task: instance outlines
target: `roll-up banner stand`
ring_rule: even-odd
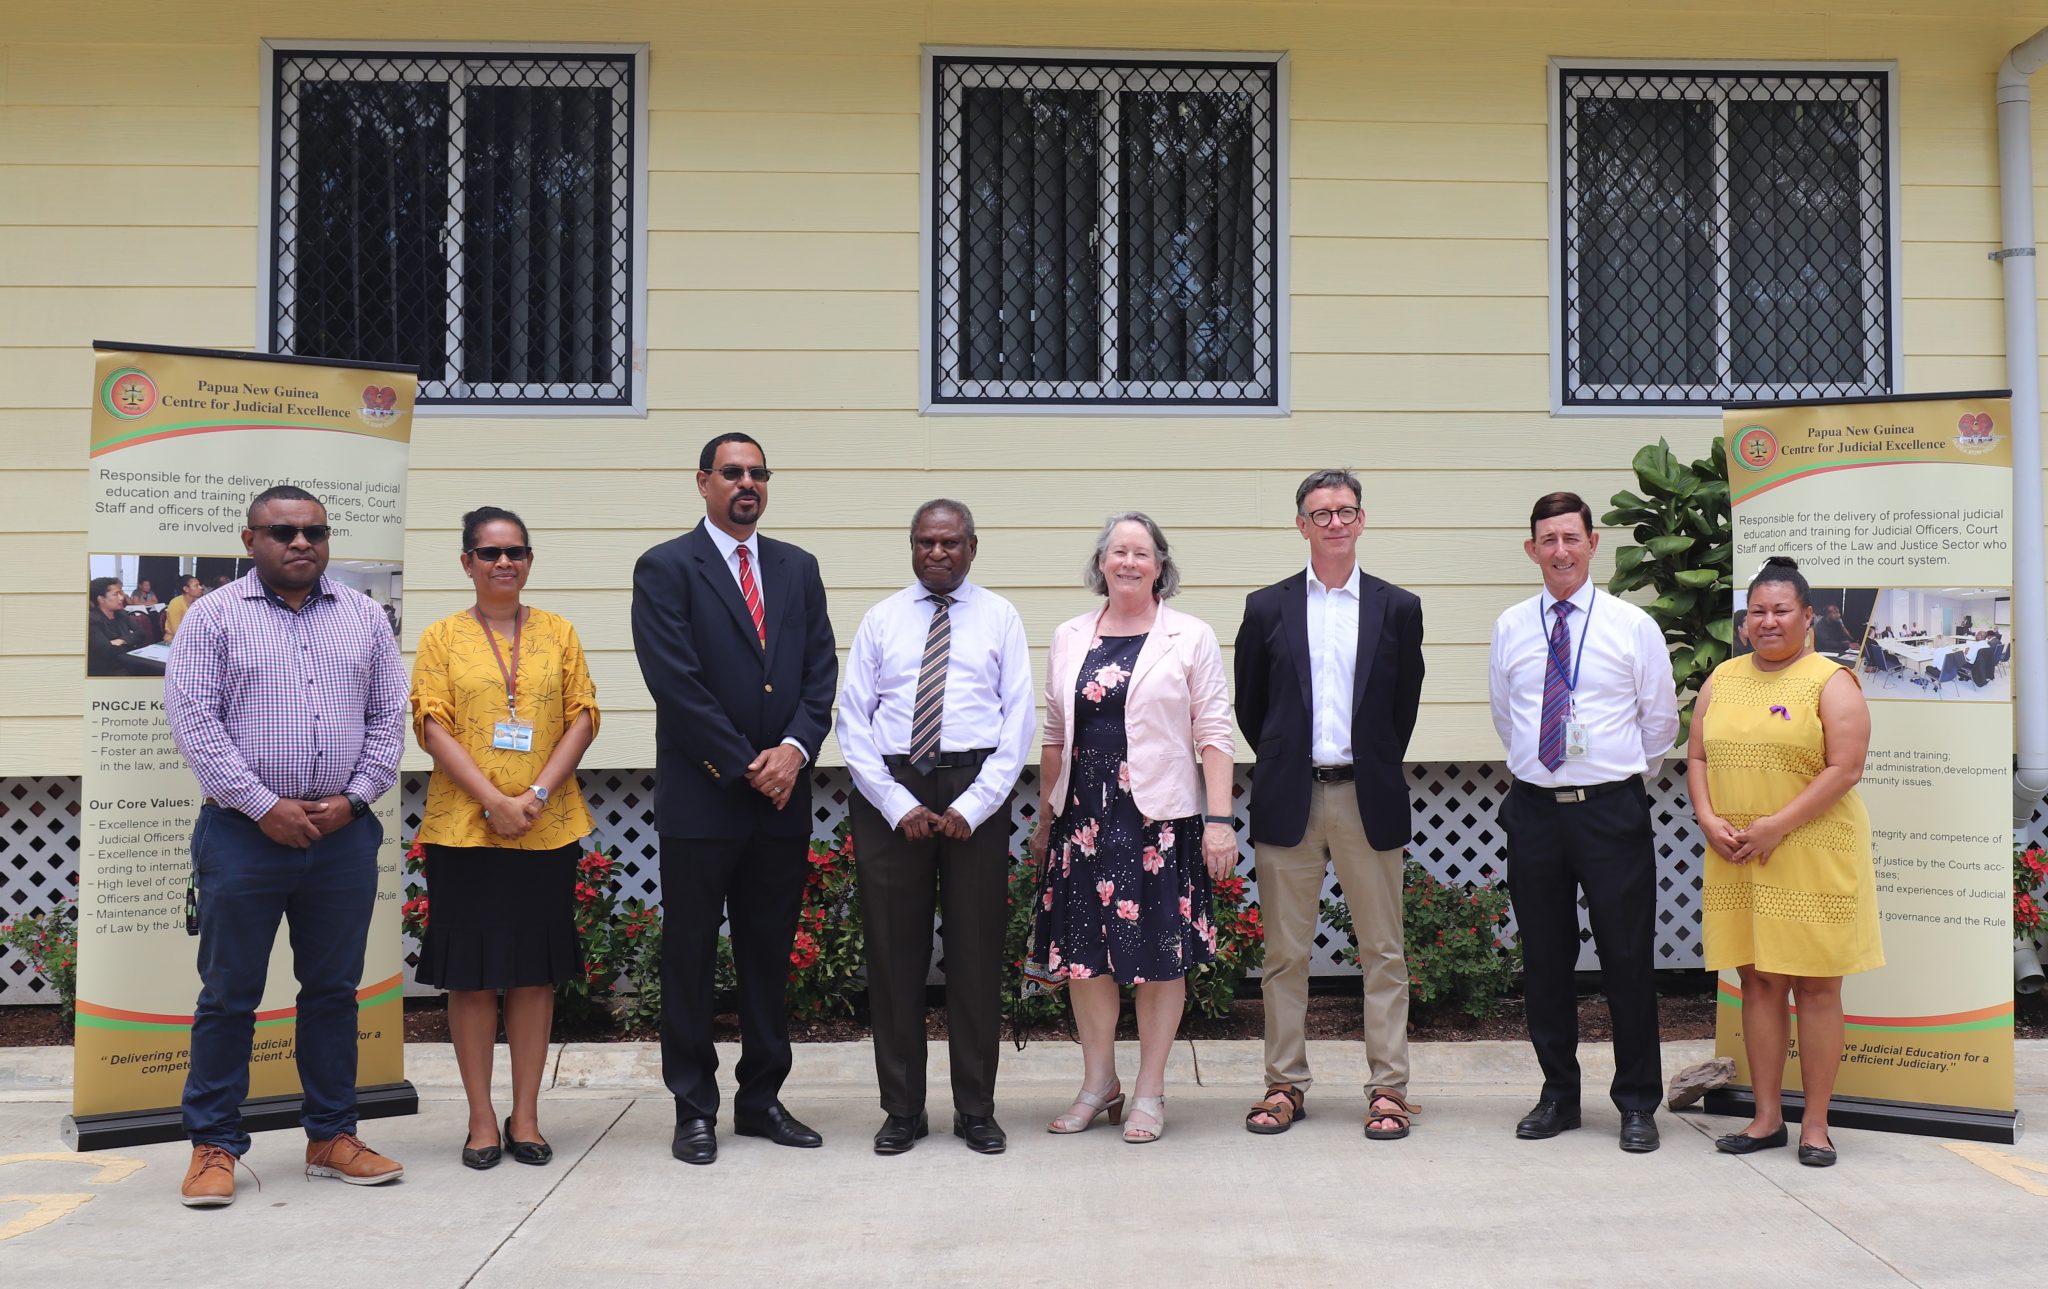
[[[1860,790],[1870,817],[1885,966],[1844,980],[1845,1049],[1829,1117],[1833,1124],[2008,1143],[2019,1135],[2014,1083],[2010,819],[2013,729],[2010,653],[2012,422],[2006,391],[1797,403],[1732,405],[1724,409],[1738,610],[1749,579],[1769,555],[1792,555],[1810,582],[1817,617],[1838,606],[1848,640],[1831,639],[1837,661],[1856,670],[1871,711],[1872,735]],[[1716,1051],[1737,1061],[1737,1085],[1707,1095],[1707,1112],[1748,1118],[1752,1112],[1738,977],[1729,970],[1719,978]],[[1786,1117],[1798,1119],[1802,1106],[1797,1062],[1786,1065]]]
[[[240,537],[249,500],[269,486],[294,483],[324,500],[333,530],[328,574],[385,605],[395,634],[401,624],[406,469],[417,376],[409,367],[97,341],[89,443],[89,521],[81,589],[93,578],[116,578],[124,589],[147,579],[163,604],[124,611],[129,645],[118,659],[79,643],[86,668],[78,931],[80,941],[72,1114],[61,1125],[65,1141],[81,1151],[182,1138],[179,1110],[199,981],[184,905],[200,791],[172,739],[163,704],[166,622],[182,576],[194,573],[208,589],[251,568]],[[398,793],[376,803],[386,835],[360,993],[358,1098],[364,1118],[417,1112],[417,1095],[404,1077]],[[244,1125],[252,1131],[294,1126],[301,1110],[295,1062],[295,986],[288,935],[280,927],[256,1024]]]

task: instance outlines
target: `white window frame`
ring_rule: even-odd
[[[450,94],[465,86],[497,84],[514,65],[493,58],[574,58],[589,55],[631,55],[632,86],[614,88],[614,94],[631,92],[632,141],[629,172],[614,179],[630,200],[613,206],[614,220],[629,220],[630,280],[625,304],[613,303],[613,358],[623,360],[626,382],[547,383],[544,396],[555,398],[615,398],[623,394],[625,401],[601,404],[471,401],[455,396],[471,388],[462,371],[463,286],[458,262],[451,257],[448,273],[447,383],[451,398],[416,407],[415,417],[451,416],[561,419],[646,416],[648,206],[648,46],[644,44],[490,42],[347,41],[308,39],[267,39],[262,42],[258,238],[259,346],[267,346],[274,321],[290,334],[291,287],[278,290],[276,270],[290,267],[290,251],[280,259],[273,196],[288,205],[292,190],[277,181],[291,179],[295,162],[287,157],[279,174],[277,60],[325,51],[371,57],[450,61]],[[460,226],[464,186],[459,168],[451,164],[448,208],[451,221]],[[357,69],[357,79],[398,79],[393,71],[374,67]],[[451,163],[462,156],[460,130],[450,130]],[[579,84],[573,68],[551,84]]]
[[[927,415],[1004,413],[1049,416],[1288,416],[1290,411],[1289,270],[1289,60],[1285,52],[1246,52],[927,46],[921,56],[919,411]],[[1116,274],[1112,257],[1100,270],[1101,378],[1091,381],[1033,381],[1031,399],[1001,398],[990,392],[1017,381],[954,380],[965,397],[938,403],[932,346],[935,329],[957,335],[958,280],[937,281],[934,266],[934,199],[943,184],[958,184],[958,159],[936,157],[934,58],[979,59],[1037,59],[1157,65],[1157,89],[1192,91],[1214,87],[1219,73],[1204,71],[1204,64],[1270,63],[1274,70],[1274,106],[1254,143],[1272,157],[1271,200],[1255,221],[1255,273],[1270,282],[1275,303],[1273,328],[1260,338],[1257,359],[1272,370],[1271,401],[1252,405],[1134,402],[1154,386],[1193,385],[1193,398],[1244,397],[1249,382],[1124,381],[1113,377],[1118,323]],[[1059,69],[1024,66],[971,75],[959,84],[1023,88],[1053,86]],[[1117,236],[1117,156],[1113,148],[1103,147],[1099,175],[1102,191],[1100,235],[1114,247]],[[1105,142],[1113,135],[1117,105],[1111,96],[1100,119]],[[960,111],[956,85],[947,109],[955,120]],[[1100,401],[1076,404],[1036,400],[1083,397]],[[955,235],[954,246],[964,245],[964,235]]]
[[[1785,78],[1861,73],[1883,75],[1886,113],[1883,153],[1887,160],[1882,212],[1866,201],[1862,209],[1865,230],[1889,214],[1885,236],[1891,267],[1887,282],[1888,350],[1879,347],[1867,333],[1864,338],[1865,370],[1875,375],[1888,360],[1891,379],[1884,393],[1896,393],[1900,385],[1903,362],[1898,68],[1896,62],[1785,62],[1551,58],[1548,70],[1549,117],[1547,182],[1550,234],[1548,253],[1550,347],[1548,369],[1552,416],[1696,417],[1721,414],[1722,402],[1668,403],[1630,402],[1625,387],[1579,385],[1580,391],[1616,399],[1604,404],[1565,403],[1567,336],[1575,333],[1578,319],[1568,305],[1565,283],[1576,271],[1576,260],[1567,231],[1565,167],[1574,163],[1564,152],[1565,121],[1580,93],[1567,102],[1562,89],[1564,72],[1628,75],[1738,75]],[[1715,348],[1721,374],[1727,374],[1730,309],[1728,255],[1727,106],[1732,100],[1769,98],[1733,83],[1709,83],[1704,93],[1673,86],[1627,97],[1711,102],[1716,106],[1717,126],[1715,133],[1716,267]],[[1837,398],[1873,396],[1869,387],[1834,383],[1740,385],[1724,380],[1730,402],[1803,400],[1819,402]],[[1864,238],[1865,270],[1869,271],[1870,242]],[[1876,133],[1866,120],[1863,135],[1868,143]]]

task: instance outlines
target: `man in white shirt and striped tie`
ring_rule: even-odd
[[[941,910],[955,1135],[981,1154],[1001,1154],[1007,1141],[994,1116],[993,1092],[998,1058],[1002,957],[1007,918],[1010,797],[1036,731],[1031,666],[1022,620],[1006,600],[966,580],[978,549],[972,515],[960,502],[939,498],[918,508],[910,530],[914,583],[867,612],[851,644],[840,701],[839,739],[857,793],[851,807],[861,897],[872,1025],[884,1123],[874,1138],[876,1154],[902,1154],[927,1134],[925,1002],[934,913]]]
[[[1673,746],[1679,724],[1669,651],[1660,628],[1640,607],[1594,589],[1590,569],[1599,541],[1588,505],[1572,493],[1552,493],[1536,501],[1525,552],[1542,572],[1544,590],[1501,614],[1493,631],[1489,675],[1492,717],[1514,781],[1499,809],[1507,849],[1507,878],[1522,945],[1527,1025],[1545,1079],[1539,1102],[1516,1127],[1521,1139],[1547,1139],[1581,1124],[1575,972],[1579,948],[1578,895],[1583,889],[1612,1022],[1616,1071],[1609,1095],[1621,1114],[1621,1150],[1647,1154],[1660,1144],[1653,1113],[1663,1093],[1654,976],[1654,925],[1657,869],[1646,784]]]

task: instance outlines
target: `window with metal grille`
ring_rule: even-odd
[[[1882,71],[1772,72],[1561,68],[1558,83],[1561,401],[1565,406],[1714,404],[1746,400],[1840,397],[1891,393],[1896,372],[1889,74]]]
[[[612,407],[632,405],[635,314],[635,54],[568,56],[291,50],[274,55],[268,339],[275,352],[418,364],[421,405]]]
[[[932,59],[929,404],[1142,405],[1272,408],[1279,407],[1279,69],[1275,61],[1158,62],[934,55]]]

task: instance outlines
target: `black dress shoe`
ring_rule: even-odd
[[[1564,1131],[1576,1129],[1581,1126],[1580,1109],[1575,1106],[1569,1107],[1555,1101],[1539,1101],[1534,1108],[1519,1121],[1516,1130],[1516,1138],[1528,1140],[1549,1139]]]
[[[1621,1150],[1631,1153],[1650,1153],[1658,1149],[1660,1144],[1660,1134],[1654,1120],[1654,1112],[1647,1110],[1624,1110],[1622,1114],[1619,1142]]]
[[[1831,1145],[1824,1147],[1813,1146],[1802,1142],[1797,1151],[1798,1162],[1802,1165],[1813,1167],[1830,1167],[1835,1165],[1838,1157],[1836,1151]]]
[[[501,1161],[503,1153],[502,1142],[482,1147],[472,1148],[465,1143],[461,1153],[462,1164],[472,1169],[485,1170],[494,1167]]]
[[[530,1165],[544,1165],[552,1161],[553,1155],[551,1146],[543,1142],[519,1141],[512,1136],[509,1115],[503,1125],[503,1143],[517,1162]]]
[[[735,1114],[735,1132],[739,1135],[766,1138],[778,1145],[802,1148],[814,1148],[822,1146],[822,1137],[793,1116],[779,1103],[773,1103],[765,1111],[749,1115]]]
[[[1728,1134],[1716,1139],[1715,1146],[1720,1152],[1736,1155],[1743,1155],[1771,1148],[1781,1148],[1788,1144],[1789,1136],[1786,1126],[1782,1125],[1774,1132],[1761,1137],[1735,1133]]]
[[[978,1153],[989,1155],[999,1154],[1005,1152],[1007,1141],[1006,1134],[992,1115],[974,1115],[956,1112],[953,1127],[954,1136],[964,1139],[971,1149]]]
[[[714,1162],[717,1156],[717,1145],[715,1133],[715,1120],[707,1117],[678,1119],[672,1143],[672,1153],[677,1160],[694,1165],[706,1165]]]
[[[929,1132],[928,1116],[921,1110],[915,1115],[887,1115],[883,1124],[874,1137],[874,1152],[879,1155],[896,1155],[908,1152],[917,1140],[926,1137]]]

